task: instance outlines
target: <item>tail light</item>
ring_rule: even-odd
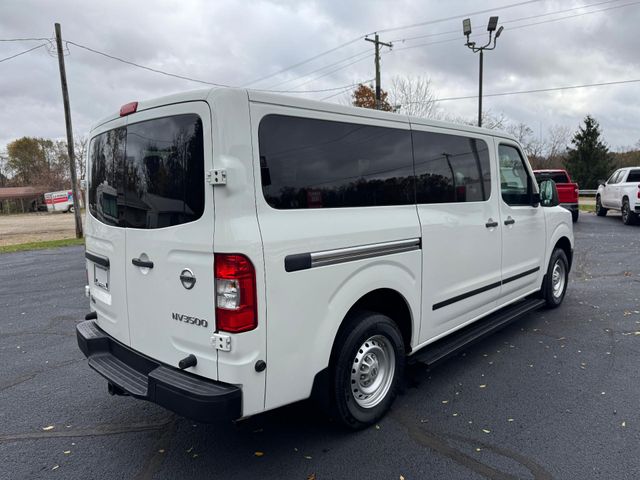
[[[639,191],[637,193],[637,198],[640,199],[640,183],[638,186]]]
[[[256,293],[256,276],[254,267],[249,259],[243,255],[237,254],[215,254],[216,319],[218,330],[235,333],[248,331],[257,328]]]

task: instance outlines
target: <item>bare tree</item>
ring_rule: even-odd
[[[429,78],[420,76],[416,77],[407,77],[395,76],[392,81],[392,85],[390,91],[391,104],[397,112],[412,116],[427,118],[436,118],[440,116],[437,106],[437,98]]]
[[[79,180],[85,179],[86,171],[86,158],[88,151],[88,138],[85,136],[81,136],[74,139],[74,147],[76,160],[76,164],[77,176]]]
[[[545,143],[545,167],[550,168],[560,167],[563,165],[567,150],[572,134],[570,127],[559,125],[555,125],[548,128]]]

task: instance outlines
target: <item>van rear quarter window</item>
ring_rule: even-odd
[[[123,227],[153,229],[188,223],[201,217],[204,210],[204,157],[202,123],[198,115],[188,114],[160,118],[136,123],[103,133],[93,138],[90,149],[88,202],[91,215],[105,224]]]
[[[406,130],[350,123],[280,115],[267,115],[261,120],[259,128],[259,147],[262,185],[264,196],[269,205],[277,209],[353,207],[414,204],[414,187],[410,132]]]

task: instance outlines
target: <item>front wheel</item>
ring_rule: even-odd
[[[387,316],[375,312],[362,311],[353,316],[337,340],[332,369],[333,410],[336,418],[344,425],[352,429],[361,429],[374,423],[382,417],[390,407],[396,396],[404,369],[405,359],[405,349],[402,336],[396,324]]]
[[[606,216],[608,210],[602,206],[601,201],[601,197],[597,195],[596,200],[595,211],[597,216],[601,216],[602,217]]]
[[[543,290],[543,296],[546,302],[547,308],[556,308],[562,303],[567,289],[569,269],[567,256],[562,248],[556,248],[552,253],[545,279]]]

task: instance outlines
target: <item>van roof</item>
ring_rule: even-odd
[[[228,87],[216,87],[212,88],[188,91],[139,102],[137,111],[178,103],[193,101],[215,100],[216,97],[222,96],[231,91],[242,91],[246,92],[251,102],[288,106],[290,107],[369,118],[401,123],[405,123],[458,130],[473,133],[495,136],[517,141],[515,137],[503,131],[486,129],[473,126],[388,112],[301,98],[276,93],[257,90],[232,88]],[[93,126],[92,130],[110,121],[120,118],[119,111],[102,119]]]

